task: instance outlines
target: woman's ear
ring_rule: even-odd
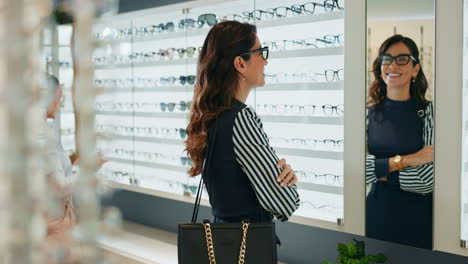
[[[241,57],[239,56],[235,57],[235,58],[233,63],[236,70],[243,76],[245,75],[246,71],[246,67],[245,60]]]
[[[417,63],[413,69],[413,73],[412,74],[413,78],[417,78],[416,77],[419,73],[421,65],[418,63],[418,65]]]

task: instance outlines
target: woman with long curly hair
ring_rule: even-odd
[[[379,55],[373,65],[374,80],[369,89],[368,123],[367,132],[366,182],[372,186],[366,201],[366,235],[369,237],[412,246],[432,249],[432,211],[433,199],[432,195],[434,178],[433,165],[433,104],[425,98],[428,84],[419,60],[419,51],[414,41],[401,35],[394,35],[383,42],[379,50]]]
[[[252,222],[271,222],[274,217],[285,222],[299,206],[299,198],[296,187],[297,178],[290,166],[286,164],[284,159],[279,160],[273,148],[269,145],[268,138],[262,127],[262,122],[253,109],[244,103],[252,89],[264,85],[264,68],[267,63],[268,47],[262,47],[256,33],[256,26],[232,21],[226,21],[216,24],[208,33],[199,56],[195,88],[187,132],[186,149],[193,164],[189,171],[190,176],[202,175],[209,197],[215,222],[240,222],[244,219],[248,219]],[[213,141],[211,147],[208,146],[209,139]],[[206,169],[204,163],[206,157]]]

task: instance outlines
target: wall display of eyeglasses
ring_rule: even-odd
[[[286,158],[296,171],[299,180],[298,187],[302,202],[292,221],[305,222],[300,219],[313,219],[335,222],[343,218],[343,179],[344,53],[344,1],[331,0],[315,2],[304,0],[279,1],[254,0],[220,1],[214,4],[197,1],[187,9],[175,4],[173,9],[159,8],[118,15],[112,19],[102,20],[94,26],[95,37],[108,43],[97,48],[93,57],[95,68],[95,85],[101,90],[96,100],[96,130],[98,134],[97,150],[103,152],[108,161],[100,172],[115,187],[131,190],[152,190],[151,194],[184,200],[195,197],[200,177],[190,178],[186,174],[191,162],[184,153],[185,128],[188,122],[188,114],[193,94],[198,53],[211,26],[223,20],[235,20],[255,24],[263,46],[268,46],[270,50],[269,62],[265,69],[265,86],[257,88],[248,99],[247,104],[254,108],[261,117],[266,132],[279,157]],[[63,144],[73,144],[73,118],[69,90],[65,89],[61,131]],[[71,80],[70,55],[65,53],[60,57],[61,65],[60,77],[67,88],[66,80]],[[203,197],[206,205],[206,191]]]

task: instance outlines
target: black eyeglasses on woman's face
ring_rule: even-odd
[[[267,60],[269,55],[269,48],[270,47],[267,46],[254,50],[243,53],[238,56],[241,56],[256,53],[261,53],[262,58],[265,60]]]
[[[407,65],[411,59],[416,62],[418,62],[417,61],[414,56],[413,56],[410,54],[402,54],[395,56],[393,56],[389,54],[384,54],[379,57],[382,65],[390,65],[395,59],[396,64],[399,65]]]

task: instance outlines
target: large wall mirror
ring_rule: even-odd
[[[412,1],[400,0],[389,1],[379,0],[367,0],[367,102],[366,195],[366,237],[427,249],[433,249],[433,230],[434,150],[433,146],[434,124],[434,102],[433,98],[434,84],[433,57],[434,47],[434,0],[416,0]]]

